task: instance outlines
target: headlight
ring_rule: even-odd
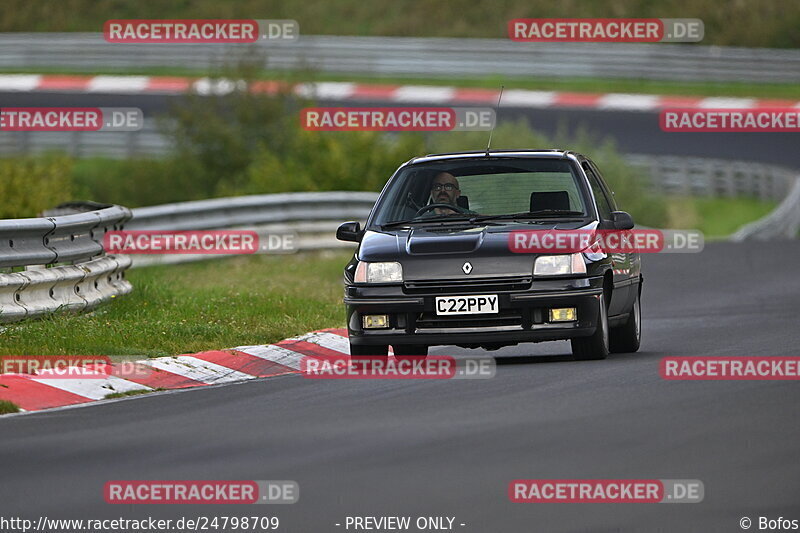
[[[372,263],[366,262],[359,262],[356,268],[354,279],[355,283],[379,283],[402,282],[403,278],[402,271],[402,265],[398,262],[376,262]]]
[[[536,258],[534,266],[534,276],[552,276],[582,274],[587,274],[586,265],[580,252],[568,255],[550,255],[540,256]]]

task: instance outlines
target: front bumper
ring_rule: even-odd
[[[345,302],[347,309],[347,320],[350,342],[357,345],[390,345],[399,344],[476,346],[481,345],[500,345],[564,339],[592,335],[596,329],[599,311],[598,300],[603,288],[603,276],[574,279],[534,280],[529,289],[503,291],[482,289],[476,286],[466,290],[451,289],[446,292],[415,292],[411,294],[401,285],[370,286],[364,285],[350,285],[345,288]],[[440,316],[435,315],[435,296],[468,296],[472,294],[497,294],[499,298],[499,314]],[[577,321],[549,323],[549,309],[559,307],[577,307]],[[362,316],[369,314],[389,314],[389,329],[362,329]]]

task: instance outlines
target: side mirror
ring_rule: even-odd
[[[614,228],[618,230],[629,230],[634,228],[634,221],[630,214],[624,211],[615,211],[611,214],[613,215]]]
[[[341,241],[354,242],[360,242],[362,238],[362,234],[359,221],[351,221],[343,223],[339,226],[336,232],[336,238]]]

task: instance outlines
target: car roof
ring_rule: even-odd
[[[414,164],[455,159],[475,159],[496,157],[541,158],[566,159],[572,156],[581,159],[586,159],[582,155],[572,151],[557,149],[540,149],[532,150],[490,150],[459,152],[432,154],[411,159],[407,164]]]

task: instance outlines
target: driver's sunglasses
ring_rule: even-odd
[[[440,191],[443,189],[449,192],[453,191],[458,189],[456,185],[449,183],[445,183],[447,184],[433,184],[431,188],[434,191]]]

